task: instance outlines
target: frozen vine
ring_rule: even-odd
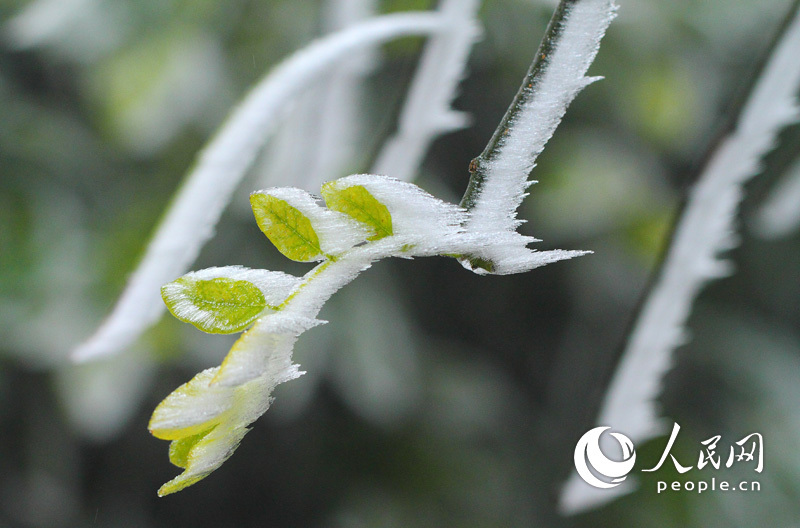
[[[735,219],[745,183],[760,172],[762,157],[775,146],[778,133],[785,127],[797,121],[800,114],[796,95],[800,86],[800,10],[796,1],[789,21],[746,102],[733,129],[714,150],[691,192],[675,230],[671,244],[656,281],[639,314],[606,394],[597,420],[598,424],[612,426],[626,435],[635,443],[642,443],[665,432],[663,421],[658,416],[655,400],[661,389],[661,382],[672,361],[672,351],[687,339],[685,324],[697,294],[706,282],[730,274],[732,265],[717,257],[738,244]],[[561,507],[563,511],[573,513],[597,506],[632,490],[632,485],[599,491],[585,484],[573,474],[562,492]]]
[[[528,179],[537,158],[561,121],[569,104],[582,89],[601,77],[587,77],[586,73],[598,51],[600,41],[615,15],[617,7],[612,0],[567,0],[560,3],[548,28],[546,36],[517,95],[485,149],[471,164],[472,177],[460,205],[472,211],[467,226],[470,231],[489,232],[502,225],[507,233],[514,233],[521,222],[516,219],[516,211],[525,196],[525,190],[531,183]],[[518,243],[489,248],[462,258],[462,264],[478,273],[515,273],[526,270],[531,262],[537,259],[526,246],[527,241],[517,234]]]
[[[250,201],[259,228],[282,254],[295,261],[319,263],[301,278],[281,273],[230,266],[190,273],[162,287],[162,297],[173,315],[210,333],[231,333],[245,330],[219,367],[205,370],[170,394],[155,410],[148,428],[156,437],[171,441],[169,455],[171,462],[185,471],[159,489],[160,495],[176,492],[212,473],[232,454],[253,421],[268,409],[274,386],[302,375],[292,360],[292,347],[300,334],[324,322],[315,318],[329,297],[377,260],[390,257],[450,256],[479,273],[515,273],[587,253],[582,251],[532,251],[525,246],[536,239],[517,234],[516,210],[529,183],[527,177],[535,160],[578,91],[595,79],[584,77],[616,8],[611,0],[564,0],[558,7],[526,80],[484,153],[474,163],[469,188],[461,205],[445,203],[412,184],[385,176],[355,175],[325,183],[320,191],[327,207],[322,207],[308,192],[294,188],[274,188],[252,193]]]

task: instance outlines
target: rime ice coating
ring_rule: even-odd
[[[186,470],[162,486],[157,493],[161,496],[173,493],[200,480],[215,470],[230,457],[248,431],[248,425],[264,413],[271,403],[271,391],[278,382],[301,375],[294,369],[288,369],[275,378],[263,376],[233,388],[213,385],[211,381],[219,369],[215,368],[203,371],[171,394],[157,407],[149,424],[150,431],[156,437],[172,441],[170,448],[170,461]]]
[[[197,272],[190,272],[179,279],[163,286],[161,290],[163,300],[175,317],[184,322],[190,322],[202,330],[214,333],[228,333],[241,330],[241,324],[249,324],[260,311],[268,306],[279,305],[299,283],[300,279],[284,273],[255,269],[251,269],[240,266],[211,267]],[[203,282],[212,282],[218,279],[228,279],[228,288],[234,288],[243,284],[250,288],[249,305],[244,307],[244,312],[223,304],[215,305],[193,294],[199,284]],[[229,319],[225,325],[220,324],[221,316],[224,312]],[[254,298],[261,302],[254,303]]]
[[[390,177],[367,174],[357,174],[338,179],[327,184],[334,189],[343,189],[355,186],[362,186],[390,211],[395,235],[403,237],[414,237],[417,247],[413,252],[419,256],[419,252],[426,248],[433,249],[442,238],[465,232],[462,225],[467,219],[467,212],[456,205],[448,203],[434,197],[417,186]]]
[[[584,76],[598,52],[601,39],[615,15],[616,7],[611,0],[584,0],[568,6],[562,25],[562,30],[553,43],[554,47],[550,55],[542,59],[541,74],[536,85],[522,88],[526,92],[519,110],[514,116],[491,158],[484,162],[485,180],[471,213],[468,227],[470,231],[485,232],[503,230],[514,231],[520,223],[516,218],[516,211],[525,195],[529,175],[535,166],[535,161],[561,121],[569,104],[584,87],[601,78]]]
[[[717,257],[738,244],[734,222],[743,193],[743,185],[761,170],[761,158],[774,147],[780,129],[797,121],[800,114],[796,95],[800,86],[800,11],[798,10],[775,48],[743,109],[735,128],[713,153],[691,192],[660,274],[638,317],[604,400],[597,423],[611,425],[639,444],[666,431],[658,415],[654,400],[660,392],[662,377],[671,364],[673,350],[686,340],[685,324],[695,298],[705,282],[729,274],[731,266]],[[608,491],[591,488],[573,475],[562,492],[561,509],[572,514],[602,504],[632,490],[633,486],[621,486]]]
[[[358,243],[366,239],[369,233],[365,227],[345,215],[319,206],[317,200],[304,190],[296,188],[287,187],[285,188],[275,188],[255,192],[250,196],[262,194],[271,196],[284,201],[304,214],[311,224],[319,239],[321,249],[324,254],[331,255],[336,255],[349,249]],[[317,260],[323,260],[325,256],[320,256]]]

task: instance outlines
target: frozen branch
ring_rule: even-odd
[[[541,45],[519,91],[483,153],[472,161],[470,184],[460,204],[472,213],[466,227],[471,232],[495,232],[499,230],[514,232],[521,222],[516,219],[517,209],[526,195],[525,191],[530,184],[528,179],[537,158],[561,121],[569,104],[583,88],[599,78],[585,76],[598,51],[600,42],[616,12],[616,6],[612,0],[562,0],[553,16]],[[514,273],[540,265],[545,252],[535,252],[526,248],[527,241],[520,240],[515,249],[507,247],[500,253],[473,254],[461,260],[463,265],[478,272]],[[576,256],[584,252],[569,252],[559,258]]]
[[[442,30],[431,37],[427,43],[409,91],[400,118],[397,132],[383,147],[372,169],[373,173],[390,175],[400,180],[409,181],[413,179],[431,143],[440,135],[464,127],[468,121],[468,116],[451,108],[459,84],[463,76],[472,46],[482,32],[476,16],[480,4],[479,0],[444,0],[438,10],[447,25]]]

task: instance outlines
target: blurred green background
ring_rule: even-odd
[[[789,128],[748,189],[740,220],[742,245],[730,253],[737,273],[704,289],[689,322],[692,341],[678,350],[661,399],[665,414],[683,427],[675,452],[684,462],[697,456],[699,442],[720,433],[726,445],[756,430],[765,438],[765,466],[758,493],[655,493],[655,479],[678,479],[671,467],[658,477],[647,477],[638,491],[600,509],[567,519],[557,516],[557,490],[571,471],[574,442],[592,424],[586,420],[657,262],[683,196],[790,6],[789,0],[624,1],[590,72],[607,78],[580,93],[532,174],[539,182],[521,208],[522,232],[543,239],[538,248],[591,249],[595,254],[512,277],[477,277],[447,258],[380,262],[332,298],[320,316],[330,322],[300,338],[294,358],[308,374],[275,389],[275,402],[227,464],[204,481],[174,496],[158,499],[155,490],[177,472],[167,460],[167,444],[147,434],[148,415],[162,398],[201,369],[218,364],[233,341],[166,318],[120,357],[76,367],[67,362],[69,350],[93,331],[114,303],[167,203],[199,151],[238,99],[274,64],[326,30],[331,2],[280,0],[5,0],[0,3],[0,486],[0,526],[196,526],[467,527],[556,526],[796,526],[800,516],[800,239],[797,232],[769,241],[752,234],[753,216],[800,151],[800,128]],[[468,161],[481,151],[516,91],[550,17],[554,1],[492,0],[481,6],[484,37],[474,48],[456,107],[472,115],[472,126],[435,141],[416,182],[442,199],[457,201],[466,186]],[[310,155],[303,136],[278,135],[240,189],[193,269],[234,264],[299,273],[307,269],[283,259],[260,234],[249,212],[246,196],[270,175],[281,184],[303,182]],[[336,176],[365,171],[392,129],[424,41],[410,37],[383,47],[364,86],[350,157]],[[386,0],[376,3],[379,13],[434,7],[427,0]],[[666,441],[662,438],[638,448],[642,467],[654,466]]]

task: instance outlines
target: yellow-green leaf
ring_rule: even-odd
[[[176,389],[156,407],[148,425],[149,432],[157,438],[165,440],[177,440],[208,432],[221,422],[227,415],[234,403],[233,395],[230,389],[211,385],[212,380],[218,371],[218,367],[201,371],[189,381]]]
[[[151,418],[149,426],[150,433],[158,438],[172,441],[169,450],[170,462],[185,470],[161,487],[158,492],[160,497],[180,490],[201,480],[223,464],[237,448],[249,429],[249,425],[266,411],[271,401],[271,390],[276,380],[269,376],[262,376],[234,387],[225,387],[211,382],[220,369],[216,367],[204,370],[172,393],[158,405]]]
[[[159,488],[158,492],[158,496],[161,497],[183,490],[183,489],[196,483],[208,476],[213,471],[208,471],[194,475],[187,475],[184,473],[166,483]]]
[[[227,429],[220,435],[220,428],[216,428],[194,441],[193,445],[189,446],[185,453],[176,453],[174,461],[172,457],[172,444],[170,449],[171,461],[185,463],[185,471],[166,483],[158,491],[158,496],[164,496],[179,491],[200,481],[222,465],[234,452],[245,435],[250,430],[246,427],[236,427],[231,424],[220,424]],[[181,445],[180,450],[187,446]]]
[[[214,429],[215,426],[212,427],[200,433],[172,441],[169,448],[169,460],[176,466],[184,469],[188,467],[189,461],[189,454],[192,448]]]
[[[364,186],[356,185],[344,188],[337,188],[336,182],[332,181],[322,185],[321,192],[328,208],[345,214],[371,227],[376,233],[367,240],[377,240],[393,234],[392,217],[387,207],[376,199]]]
[[[188,275],[162,287],[162,297],[170,312],[181,321],[188,322],[205,332],[214,333],[231,333],[241,331],[254,321],[263,312],[267,305],[264,295],[260,289],[249,281],[226,278],[218,278],[204,280]]]
[[[251,205],[258,225],[261,230],[282,254],[295,261],[306,262],[317,260],[324,256],[320,246],[320,241],[309,219],[300,211],[284,200],[262,193],[255,193],[250,196]]]

